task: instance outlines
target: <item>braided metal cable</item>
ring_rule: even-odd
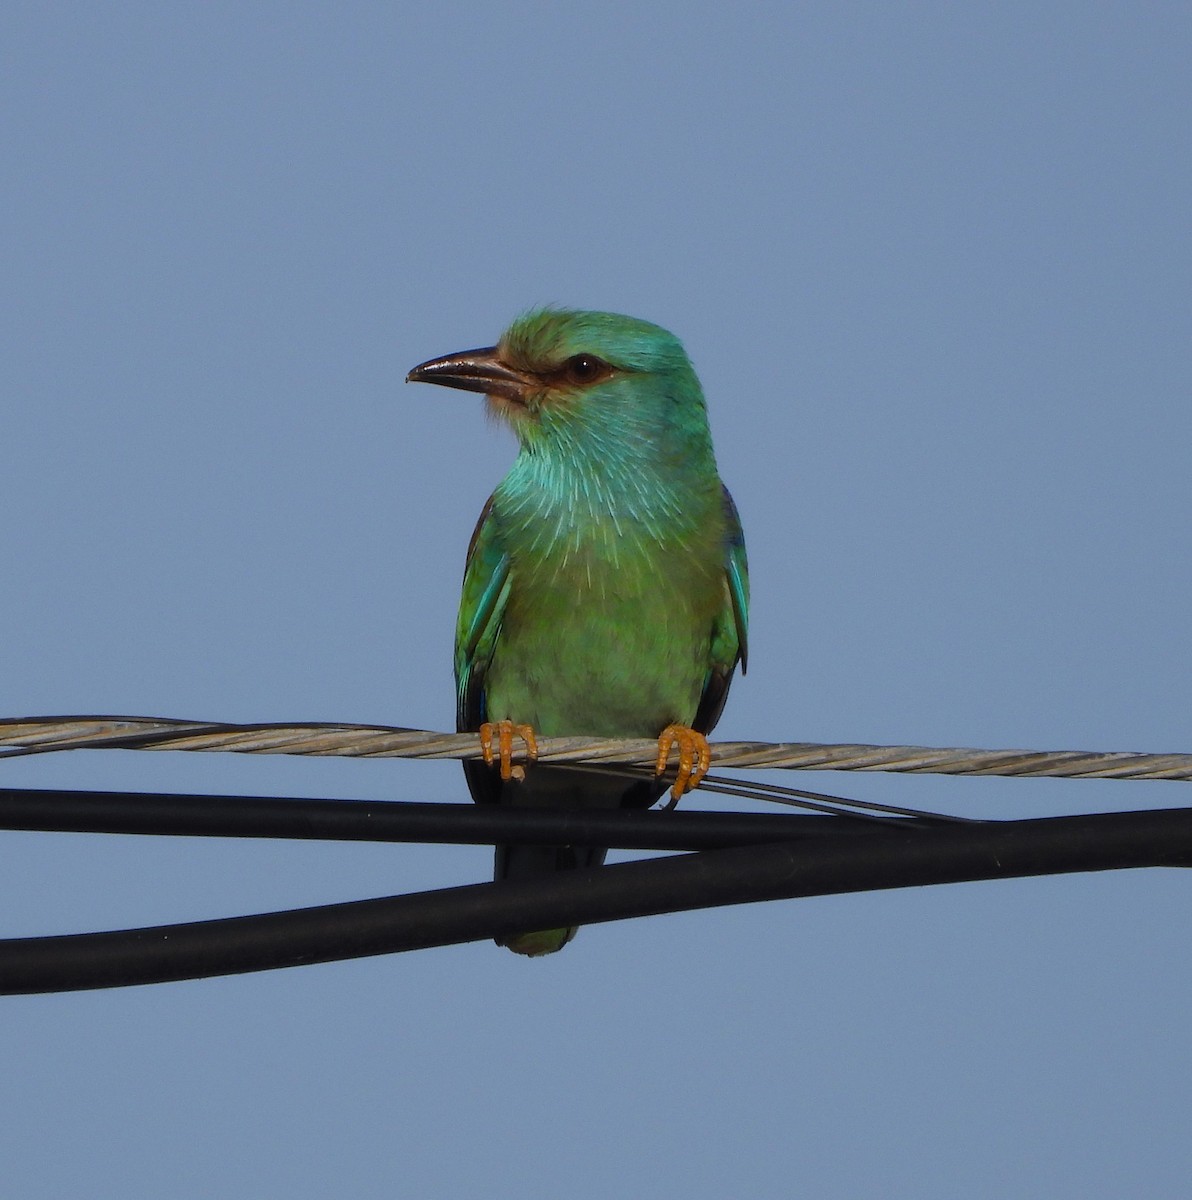
[[[476,734],[448,734],[407,728],[333,723],[237,724],[126,716],[78,716],[0,719],[0,758],[72,749],[134,749],[362,757],[398,757],[427,759],[478,758],[479,752]],[[1192,753],[1167,753],[995,750],[852,744],[721,742],[712,744],[713,762],[720,767],[863,771],[1036,777],[1192,780]],[[655,739],[539,738],[538,759],[542,762],[653,766],[657,752]]]

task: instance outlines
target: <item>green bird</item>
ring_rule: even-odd
[[[463,764],[474,801],[535,806],[648,807],[667,789],[664,782],[567,767],[513,765],[513,738],[521,736],[532,761],[535,735],[659,738],[658,775],[674,746],[680,753],[674,800],[704,777],[709,759],[706,737],[720,717],[737,663],[745,669],[748,592],[746,552],[737,510],[717,471],[701,385],[679,340],[657,325],[617,314],[544,308],[523,315],[491,346],[427,361],[411,370],[407,379],[485,394],[490,410],[513,427],[520,454],[481,512],[468,552],[455,644],[457,730],[479,732],[485,760]],[[496,847],[496,879],[601,865],[604,849],[513,845]],[[576,931],[573,927],[520,934],[501,943],[520,954],[539,955],[560,950]]]

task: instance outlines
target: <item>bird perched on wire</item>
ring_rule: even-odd
[[[544,308],[519,317],[495,345],[422,362],[406,378],[485,394],[490,410],[513,427],[521,452],[480,515],[468,552],[455,647],[458,730],[479,732],[485,759],[463,765],[475,801],[538,806],[647,807],[667,789],[665,782],[557,766],[514,765],[514,739],[522,740],[531,763],[536,751],[535,736],[659,737],[658,775],[674,748],[680,756],[672,802],[700,781],[709,763],[706,736],[721,715],[736,664],[745,668],[748,588],[745,546],[736,507],[717,473],[701,385],[679,340],[656,325],[618,314]],[[602,864],[606,850],[584,847],[498,846],[497,880]],[[518,953],[538,955],[560,950],[576,931],[572,927],[519,934],[502,942]]]

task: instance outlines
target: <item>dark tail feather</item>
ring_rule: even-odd
[[[581,767],[533,766],[520,781],[502,781],[498,772],[479,761],[464,761],[463,768],[472,797],[476,802],[533,806],[614,809],[618,807],[645,808],[654,802],[668,786],[654,779],[619,776],[608,771]],[[495,850],[495,879],[527,878],[602,865],[607,852],[604,848],[575,846],[500,845]],[[535,956],[552,953],[562,948],[576,933],[574,928],[564,927],[497,939],[498,943],[522,954]]]
[[[568,870],[601,866],[607,853],[605,848],[577,846],[503,845],[495,849],[495,880],[536,877]],[[496,939],[498,945],[506,946],[514,952],[529,956],[540,956],[558,951],[576,935],[577,927],[566,927],[515,935]]]
[[[604,848],[580,846],[510,845],[496,846],[494,880],[522,878],[580,868],[594,867],[602,865],[608,852]]]

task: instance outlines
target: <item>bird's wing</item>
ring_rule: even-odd
[[[469,545],[455,643],[455,671],[457,695],[457,730],[474,731],[487,719],[485,679],[502,621],[510,586],[509,559],[501,543],[493,513],[493,498],[489,497],[481,513]]]
[[[709,666],[693,727],[698,731],[707,734],[714,728],[724,707],[735,668],[739,661],[743,674],[747,665],[747,641],[749,590],[747,558],[742,527],[736,507],[728,490],[723,488],[723,502],[726,525],[725,542],[724,604],[713,626]]]

